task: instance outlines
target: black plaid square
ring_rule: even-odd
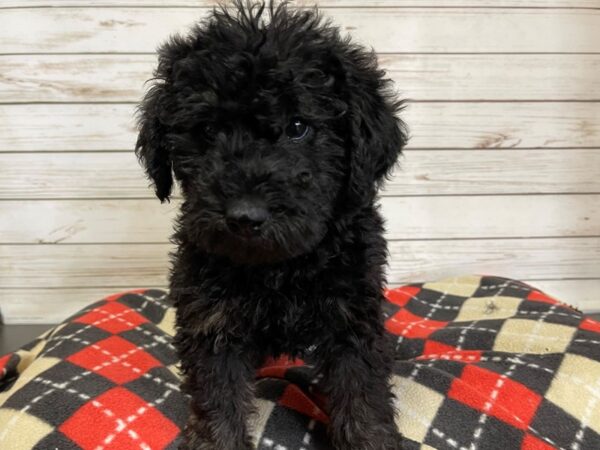
[[[482,277],[480,281],[478,289],[473,293],[472,297],[492,297],[499,296],[520,298],[524,299],[532,291],[532,287],[520,282],[513,280],[500,277]]]
[[[144,351],[151,355],[166,366],[176,364],[178,360],[173,346],[171,337],[167,336],[152,323],[145,323],[138,326],[134,329],[128,330],[120,333],[119,336],[136,346],[144,349]]]
[[[189,404],[189,399],[180,389],[180,380],[168,369],[164,367],[157,367],[152,369],[142,376],[130,382],[123,385],[123,387],[143,399],[180,427],[184,426],[187,419],[187,409],[181,406]]]
[[[86,402],[114,386],[114,384],[102,377],[93,373],[87,373],[67,361],[59,361],[36,376],[28,383],[9,397],[3,406],[17,410],[21,410],[27,407],[28,414],[38,417],[54,426],[58,426],[69,417]],[[55,361],[48,360],[51,365]]]
[[[463,303],[466,301],[466,298],[450,294],[446,294],[424,288],[405,306],[411,313],[421,317],[426,317],[432,320],[447,322],[454,320],[457,316]]]
[[[42,353],[46,357],[65,358],[86,348],[95,343],[107,338],[111,335],[109,332],[99,329],[91,325],[71,322],[66,325],[57,332],[53,334],[46,344]]]
[[[157,324],[162,321],[169,306],[167,303],[167,298],[164,291],[152,289],[154,290],[148,290],[143,293],[142,299],[140,299],[140,294],[131,294],[127,293],[119,297],[115,301],[134,309],[141,314],[151,322]]]

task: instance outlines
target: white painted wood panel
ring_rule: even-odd
[[[473,54],[466,55],[428,54],[397,54],[393,55],[380,55],[379,59],[402,96],[416,101],[447,100],[457,101],[494,100],[546,101],[585,100],[600,100],[600,54],[521,55]],[[33,57],[29,55],[0,55],[0,102],[18,103],[29,102],[90,102],[99,101],[122,102],[137,102],[142,97],[144,82],[150,78],[157,61],[154,54],[137,55],[41,55]]]
[[[600,238],[549,238],[533,239],[522,239],[413,241],[393,241],[389,243],[390,253],[390,268],[388,277],[391,284],[433,279],[470,273],[495,275],[524,280],[536,279],[585,278],[600,278]]]
[[[546,196],[525,195],[521,196],[459,196],[437,197],[386,197],[382,199],[382,211],[386,220],[389,239],[402,239],[511,238],[586,236],[600,236],[600,195],[570,195]]]
[[[113,153],[76,153],[0,154],[0,167],[4,173],[0,180],[0,198],[6,199],[21,198],[102,198],[139,197],[150,198],[153,194],[133,152]]]
[[[541,279],[581,278],[585,279],[600,278],[600,268],[597,263],[600,257],[600,237],[584,238],[497,239],[393,241],[389,242],[390,258],[389,282],[397,284],[471,273],[491,274],[524,280]],[[150,286],[165,285],[167,276],[169,244],[118,244],[114,245],[98,244],[75,244],[71,245],[0,245],[0,288],[43,288],[125,286]]]
[[[411,137],[408,148],[539,148],[600,147],[600,102],[567,103],[557,102],[453,102],[449,103],[410,103],[402,115],[409,125]],[[64,151],[119,150],[133,149],[136,136],[134,115],[136,107],[132,104],[0,104],[0,151]]]
[[[382,192],[384,196],[401,195],[455,195],[600,193],[600,177],[597,170],[600,166],[600,149],[550,149],[528,150],[432,150],[406,151],[393,177]],[[113,198],[153,198],[154,194],[132,151],[128,152],[7,153],[0,153],[0,168],[3,172],[0,182],[0,199]]]
[[[109,287],[73,288],[63,288],[51,289],[45,288],[3,289],[1,307],[7,324],[29,324],[33,323],[46,324],[59,323],[71,315],[85,308],[109,295],[136,288],[137,287]],[[148,289],[153,286],[143,286]]]
[[[94,244],[90,245],[0,245],[0,288],[5,287],[51,288],[121,286],[147,286],[166,285],[168,272],[168,253],[171,248],[171,244],[119,244],[113,245]]]
[[[599,147],[596,143],[600,141],[600,103],[527,103],[523,102],[491,103],[467,103],[417,103],[409,104],[404,116],[409,126],[411,137],[408,148],[547,148],[570,147]]]
[[[5,218],[0,224],[0,243],[43,244],[76,243],[145,243],[168,242],[168,237],[172,231],[172,222],[175,217],[180,201],[162,204],[156,199],[74,200],[38,200],[24,201],[0,201],[0,217]]]
[[[387,238],[392,239],[510,238],[518,238],[556,236],[600,236],[600,194],[592,195],[456,196],[428,197],[385,197],[381,200],[382,212],[386,218]],[[54,200],[0,201],[0,217],[5,218],[0,224],[0,244],[19,243],[23,244],[124,243],[166,243],[172,230],[172,222],[175,217],[180,201],[174,201],[169,204],[160,204],[157,199],[135,200],[116,199],[112,200]]]
[[[0,105],[0,151],[45,151],[60,150],[75,151],[129,149],[133,149],[135,142],[135,105],[112,104],[102,105],[92,104],[88,105],[74,104],[40,104],[38,105]]]
[[[0,102],[18,103],[27,102],[92,102],[96,101],[127,102],[135,102],[140,100],[144,91],[144,82],[152,77],[152,73],[157,63],[156,54],[144,55],[0,55]]]
[[[532,52],[543,53],[566,52],[598,52],[600,48],[600,9],[554,9],[500,8],[496,9],[462,8],[322,8],[324,12],[345,30],[351,32],[356,41],[367,44],[379,52],[456,52],[473,53],[496,52]],[[158,44],[175,31],[185,32],[190,25],[205,15],[206,9],[192,8],[32,8],[0,10],[0,20],[4,25],[0,30],[0,53],[108,52],[112,53],[153,52]],[[22,33],[23,23],[28,25],[28,33]]]
[[[410,7],[461,7],[492,8],[496,7],[543,8],[598,8],[597,0],[317,0],[300,0],[290,3],[294,5],[302,5],[308,7],[317,4],[322,7],[399,7],[403,8]],[[23,7],[62,7],[69,6],[90,7],[90,0],[0,0],[0,8]],[[119,7],[132,6],[164,6],[166,2],[159,0],[95,0],[92,6],[97,7],[115,6]],[[167,4],[171,7],[179,7],[183,6],[192,7],[211,7],[215,4],[215,0],[172,0]]]
[[[136,287],[117,287],[107,286],[96,288],[67,288],[49,289],[41,288],[3,289],[2,308],[4,314],[9,324],[30,323],[56,323],[101,299],[109,295],[135,288]],[[600,310],[600,280],[596,279],[584,280],[529,280],[528,284],[549,294],[562,301],[587,311],[594,312]],[[157,288],[166,289],[166,286],[158,286]],[[148,289],[154,286],[143,286]]]
[[[380,55],[379,60],[400,93],[407,98],[418,101],[449,100],[455,101],[516,100],[522,101],[533,100],[541,101],[566,100],[600,100],[600,54],[558,54],[552,55],[536,54],[401,54],[399,55]]]
[[[585,193],[600,192],[600,149],[545,149],[528,150],[498,149],[466,150],[406,150],[393,177],[383,190],[383,195],[429,195],[488,194]]]

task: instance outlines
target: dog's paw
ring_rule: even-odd
[[[214,444],[205,442],[196,446],[191,446],[186,443],[182,443],[176,448],[179,450],[234,450],[235,447],[228,447],[218,446]],[[240,446],[236,446],[235,450],[256,450],[252,445],[240,444]]]
[[[405,442],[401,435],[396,433],[397,434],[391,435],[383,440],[380,444],[376,444],[373,446],[373,450],[402,450],[406,447],[402,444]]]
[[[404,444],[405,442],[401,434],[395,431],[391,431],[389,432],[380,432],[375,435],[365,436],[360,436],[356,435],[352,436],[346,436],[347,439],[341,439],[334,443],[334,448],[337,450],[403,450],[406,448]]]
[[[404,445],[405,440],[403,439],[401,435],[396,435],[387,440],[383,447],[382,446],[381,450],[402,450],[406,448]]]
[[[248,439],[244,442],[222,442],[219,444],[211,442],[196,435],[191,438],[185,439],[179,443],[177,449],[180,450],[255,450],[255,448]]]

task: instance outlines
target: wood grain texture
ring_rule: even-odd
[[[387,237],[391,239],[512,238],[558,236],[600,236],[600,194],[594,195],[493,196],[409,197],[384,197],[381,201],[383,214],[386,219]],[[0,217],[5,218],[0,224],[0,244],[69,243],[166,243],[172,230],[172,224],[179,206],[179,201],[161,205],[157,200],[117,200],[58,200],[6,201],[0,202]]]
[[[40,104],[38,105],[0,105],[0,151],[45,151],[60,150],[75,151],[127,149],[133,149],[135,142],[135,106],[118,104],[65,105],[57,104]]]
[[[115,200],[58,200],[0,201],[0,217],[5,218],[0,224],[0,243],[43,244],[74,243],[145,243],[168,242],[168,237],[172,231],[172,226],[180,201],[160,205],[159,200],[117,199]]]
[[[399,283],[416,280],[428,280],[469,273],[490,274],[523,280],[536,279],[577,278],[600,278],[600,268],[597,263],[600,259],[600,238],[543,238],[539,239],[459,240],[423,241],[393,241],[389,243],[390,255],[390,268],[388,278],[390,282]]]
[[[0,198],[8,199],[15,198],[115,198],[134,198],[139,197],[150,198],[154,195],[132,151],[119,153],[53,153],[32,155],[28,154],[0,154],[0,166],[5,174],[0,178]]]
[[[534,55],[517,55],[505,54],[501,55],[479,54],[462,55],[434,54],[403,54],[399,55],[379,55],[379,62],[394,82],[397,89],[404,97],[418,101],[426,100],[463,101],[508,100],[513,101],[600,100],[600,55],[575,55],[571,54],[551,55],[538,54]]]
[[[124,244],[112,245],[0,245],[0,287],[66,288],[71,287],[112,286],[148,286],[167,285],[168,253],[171,248],[171,244]]]
[[[449,148],[558,148],[573,147],[600,147],[600,102],[576,103],[549,102],[545,103],[532,102],[464,103],[410,103],[402,116],[409,126],[411,137],[408,148],[416,149]],[[6,104],[0,106],[0,151],[61,151],[124,150],[133,149],[135,141],[135,104]]]
[[[471,273],[485,273],[523,280],[569,278],[600,278],[600,270],[597,263],[600,257],[600,238],[489,239],[424,241],[393,241],[389,242],[390,256],[390,267],[388,278],[390,283],[405,283]],[[0,245],[0,288],[57,288],[101,286],[165,286],[168,266],[168,253],[172,248],[170,244],[119,244],[115,245],[93,244],[88,245],[75,244],[71,245]]]
[[[600,149],[488,150],[431,150],[407,151],[395,173],[382,192],[384,196],[434,195],[600,193]],[[46,199],[73,198],[77,199],[104,198],[155,198],[141,168],[132,152],[67,153],[0,153],[0,166],[4,174],[0,178],[0,199]]]
[[[3,289],[2,308],[7,324],[42,323],[59,323],[72,314],[109,295],[137,287],[107,287],[82,287],[53,289],[43,288]],[[577,307],[587,312],[595,312],[600,310],[600,279],[585,279],[581,280],[529,280],[528,283],[561,301]],[[166,289],[166,285],[157,287]],[[151,286],[142,286],[146,288]]]
[[[404,97],[417,101],[427,100],[460,101],[502,100],[537,101],[600,100],[600,55],[491,55],[397,54],[379,56],[381,66],[387,70],[397,89]],[[137,102],[142,98],[145,81],[149,79],[156,64],[156,54],[143,55],[41,55],[34,57],[27,55],[0,55],[0,102],[9,103],[40,102]]]
[[[300,0],[292,3],[294,5],[310,6],[317,4],[322,7],[341,7],[348,8],[355,7],[359,8],[366,7],[457,7],[463,8],[467,7],[486,8],[508,7],[527,8],[598,8],[597,0]],[[71,6],[88,7],[90,4],[89,0],[0,0],[0,8],[25,7],[60,7]],[[141,6],[164,6],[166,2],[159,0],[95,0],[92,4],[96,7],[114,6],[118,7]],[[215,0],[171,0],[168,7],[211,7],[215,4]]]
[[[600,149],[549,149],[527,150],[489,149],[473,151],[465,150],[425,150],[413,151],[409,149],[404,153],[391,181],[387,183],[383,191],[383,195],[426,195],[493,194],[588,193],[600,193]]]
[[[45,288],[5,289],[2,293],[2,310],[6,324],[28,324],[33,323],[48,324],[61,322],[71,315],[85,308],[109,295],[136,288],[137,287],[93,287],[49,289]],[[146,289],[150,286],[142,286]]]
[[[523,196],[498,196],[400,197],[383,197],[382,202],[382,212],[386,220],[387,235],[388,239],[424,239],[485,238],[520,238],[558,236],[600,236],[600,195],[573,195],[545,196],[525,195]]]
[[[418,103],[410,104],[405,112],[404,117],[409,126],[411,137],[408,148],[547,148],[570,147],[600,147],[600,103],[508,103]]]
[[[143,94],[145,81],[151,78],[153,70],[157,63],[157,55],[35,55],[1,55],[0,60],[0,101],[11,103],[34,102],[92,102],[96,101],[129,102],[139,101]]]
[[[454,52],[477,53],[502,52],[568,53],[600,51],[600,9],[560,9],[400,8],[325,8],[321,9],[346,31],[350,31],[357,42],[366,43],[379,52]],[[208,9],[192,8],[130,8],[56,8],[8,9],[0,10],[0,53],[51,53],[108,52],[112,53],[153,52],[158,44],[176,31],[185,32],[190,25],[205,15]],[[28,24],[28,33],[22,33],[23,24]]]

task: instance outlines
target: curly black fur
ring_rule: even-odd
[[[302,357],[312,345],[329,401],[330,433],[335,449],[388,450],[401,448],[401,439],[396,429],[389,380],[393,355],[385,340],[381,307],[386,251],[382,222],[376,202],[377,190],[396,161],[406,139],[403,123],[396,117],[402,105],[390,91],[373,53],[341,36],[339,30],[314,10],[294,9],[284,5],[240,3],[217,8],[185,37],[173,37],[159,49],[159,62],[153,85],[140,106],[140,131],[136,150],[162,202],[169,199],[175,175],[184,197],[174,236],[178,248],[173,258],[169,295],[177,308],[176,345],[185,377],[184,388],[192,397],[190,418],[185,431],[186,448],[234,450],[252,448],[246,423],[252,408],[254,370],[268,357],[286,354]],[[242,220],[259,213],[259,221],[234,226],[229,221],[233,205],[242,201]],[[289,124],[299,120],[302,138],[289,134]]]

